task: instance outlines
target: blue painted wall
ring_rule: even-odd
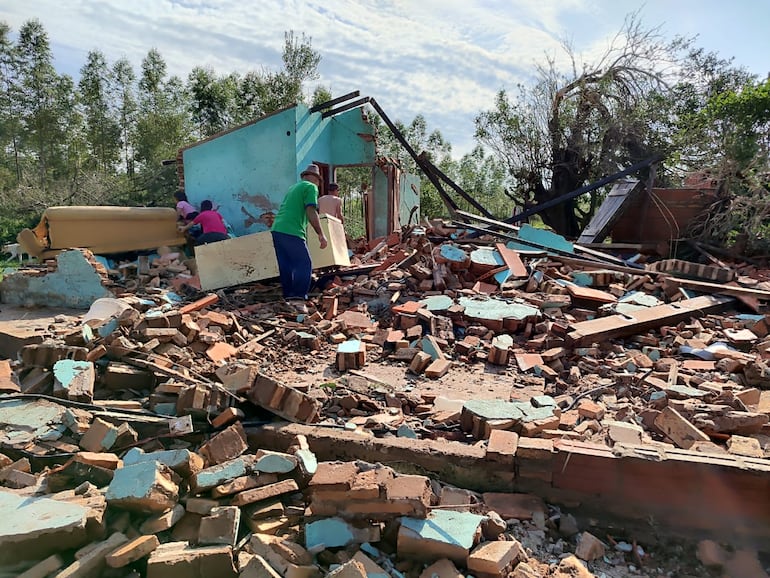
[[[183,151],[184,179],[186,193],[193,204],[198,205],[205,199],[211,199],[237,235],[242,235],[267,230],[264,214],[277,211],[287,189],[297,181],[300,172],[311,162],[333,165],[354,164],[372,164],[375,158],[374,140],[359,135],[373,135],[373,128],[363,117],[361,109],[354,109],[324,120],[319,113],[310,113],[305,105],[299,104],[258,120],[253,123],[191,146]]]

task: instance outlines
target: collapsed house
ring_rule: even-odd
[[[712,566],[731,576],[764,576],[757,550],[764,550],[770,526],[770,368],[768,266],[749,262],[628,261],[544,231],[458,210],[454,224],[437,221],[393,229],[355,245],[349,266],[320,271],[311,314],[298,316],[279,302],[277,286],[262,279],[202,292],[194,261],[169,247],[134,263],[97,258],[87,250],[67,250],[40,266],[29,266],[1,281],[1,295],[60,295],[62,306],[78,307],[37,322],[30,333],[24,321],[0,319],[0,390],[0,511],[8,522],[0,533],[0,565],[21,576],[322,576],[540,576],[703,575]],[[705,539],[671,561],[656,552],[662,535]],[[318,155],[293,159],[292,170]]]

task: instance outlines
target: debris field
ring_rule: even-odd
[[[309,313],[300,315],[280,299],[278,286],[259,283],[200,293],[194,263],[168,247],[137,261],[107,262],[83,250],[66,251],[42,265],[26,265],[13,275],[28,279],[64,274],[61,256],[74,253],[88,264],[104,292],[84,315],[59,315],[12,359],[0,359],[0,516],[0,576],[292,577],[331,576],[478,577],[767,576],[761,546],[768,535],[770,451],[770,270],[766,263],[722,261],[701,248],[698,260],[629,261],[541,235],[508,242],[495,235],[472,236],[437,220],[355,247],[351,268],[319,273]]]

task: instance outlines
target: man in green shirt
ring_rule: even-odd
[[[301,180],[295,184],[288,190],[275,218],[271,231],[278,264],[280,277],[284,298],[300,312],[307,312],[306,300],[311,281],[312,265],[306,239],[308,222],[318,235],[321,249],[327,247],[327,240],[322,230],[318,214],[318,188],[321,182],[320,170],[317,165],[311,164],[300,175]]]

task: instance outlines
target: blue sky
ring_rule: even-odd
[[[532,78],[536,64],[550,55],[563,62],[562,41],[567,40],[589,63],[621,28],[625,16],[639,9],[642,22],[649,27],[659,26],[664,37],[697,36],[696,44],[736,63],[763,78],[770,72],[770,2],[763,0],[653,0],[642,2],[627,0],[257,0],[17,0],[0,5],[0,18],[17,31],[26,19],[39,18],[50,36],[58,70],[77,76],[89,50],[99,48],[111,62],[125,56],[138,68],[149,48],[157,48],[167,61],[170,73],[184,77],[196,65],[208,66],[220,73],[279,68],[284,30],[310,35],[313,47],[322,55],[319,83],[330,88],[334,97],[355,90],[375,98],[392,119],[409,122],[418,114],[425,115],[430,130],[438,129],[451,143],[456,157],[473,147],[473,119],[478,112],[490,108],[496,92]]]

